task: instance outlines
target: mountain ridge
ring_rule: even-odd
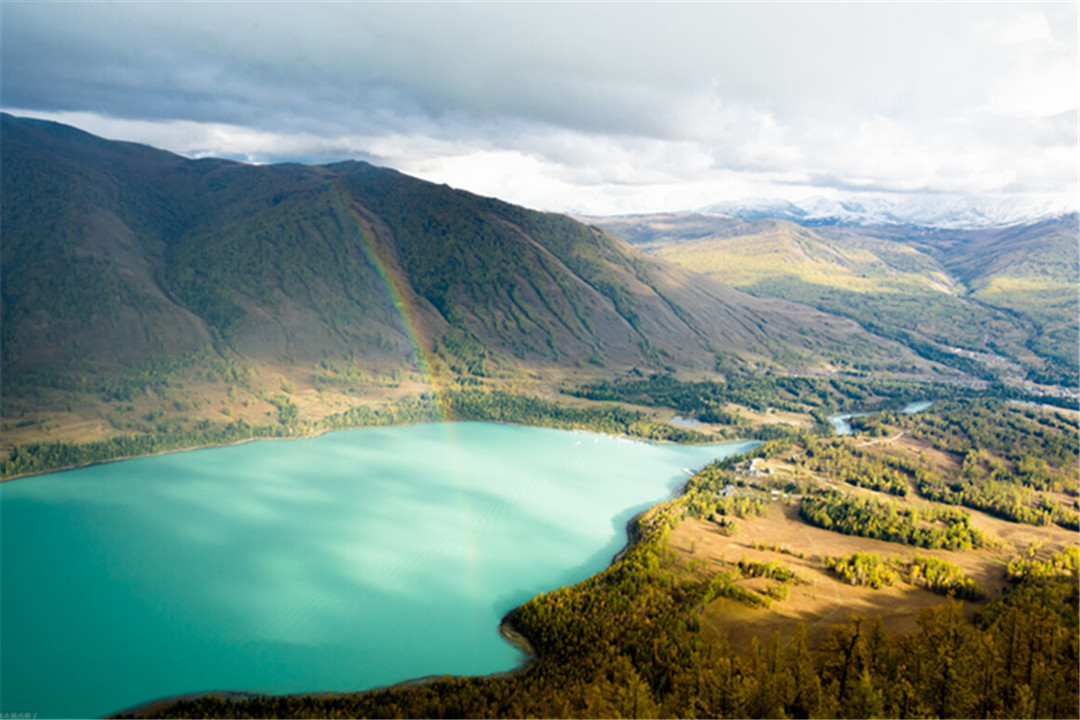
[[[537,212],[355,161],[325,166],[253,166],[229,161],[191,160],[146,146],[108,141],[57,124],[3,116],[3,383],[7,417],[54,417],[65,406],[106,434],[126,428],[132,421],[102,422],[119,410],[100,407],[102,400],[120,401],[125,412],[155,417],[161,408],[188,421],[245,417],[250,423],[277,407],[268,401],[285,386],[308,393],[302,410],[323,416],[355,394],[381,397],[463,377],[484,382],[557,382],[568,374],[594,375],[639,369],[715,373],[717,368],[834,373],[856,365],[936,378],[936,368],[890,340],[877,337],[850,320],[784,300],[754,297],[636,250],[605,231],[558,214]],[[200,387],[213,382],[229,393],[218,410],[205,409]]]
[[[765,198],[744,198],[711,204],[695,211],[702,214],[724,215],[747,220],[756,220],[769,218],[782,219],[809,226],[831,225],[884,226],[906,225],[917,227],[948,229],[970,229],[1008,226],[1064,217],[1077,212],[1056,204],[1012,197],[998,198],[979,196],[954,196],[924,193],[901,196],[865,195],[855,198],[836,200],[820,196],[805,197],[797,201]]]

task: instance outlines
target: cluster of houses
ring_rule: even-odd
[[[733,468],[738,475],[748,478],[776,477],[776,468],[769,467],[762,458],[753,458],[740,463]],[[747,488],[729,484],[719,490],[717,494],[720,498],[742,496],[748,493]],[[770,492],[772,500],[787,499],[788,493],[773,488]]]

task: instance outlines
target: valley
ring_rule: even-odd
[[[107,478],[131,458],[268,439],[336,445],[349,429],[429,431],[459,422],[589,431],[654,443],[656,452],[700,453],[718,442],[753,441],[761,447],[687,473],[677,493],[630,519],[628,547],[573,577],[564,574],[499,606],[503,625],[536,651],[526,670],[505,676],[436,677],[380,690],[315,695],[248,692],[254,685],[156,702],[132,714],[171,717],[477,716],[484,717],[1076,716],[1078,475],[1076,216],[973,228],[830,224],[688,213],[600,218],[542,213],[359,162],[259,166],[214,159],[192,160],[142,145],[108,141],[64,125],[4,115],[3,131],[2,372],[0,384],[0,472],[6,492],[72,475],[29,477],[66,469]],[[829,418],[853,412],[851,436],[835,437]],[[224,502],[262,516],[251,500],[265,490],[256,476],[248,499]],[[502,493],[524,476],[506,465],[497,475]],[[604,519],[620,532],[632,503]],[[273,499],[310,497],[311,487],[291,487]],[[933,400],[922,412],[900,412],[909,403]]]
[[[0,2],[0,720],[87,718],[1076,718],[1080,709],[1080,2],[267,2]]]
[[[902,342],[918,354],[987,380],[994,379],[1036,394],[1071,396],[1077,384],[1077,317],[1080,311],[1075,290],[1078,264],[1076,215],[1009,226],[966,230],[905,226],[801,225],[782,219],[743,220],[731,216],[686,214],[589,219],[645,251],[706,274],[756,296],[788,299],[855,320],[870,331]]]
[[[169,423],[189,430],[199,423],[226,424],[237,418],[259,425],[276,414],[268,399],[284,394],[303,416],[316,419],[349,402],[384,402],[421,383],[435,391],[463,378],[504,389],[552,387],[568,375],[597,379],[635,368],[709,375],[721,364],[739,372],[849,372],[858,367],[897,377],[961,380],[964,375],[837,315],[785,300],[754,297],[635,251],[609,234],[559,215],[530,211],[356,162],[322,167],[284,166],[257,167],[217,160],[189,160],[144,146],[105,141],[65,126],[5,116],[3,393],[4,450],[16,440],[94,440]]]
[[[1027,229],[916,232],[894,227],[802,227],[783,220],[745,220],[701,215],[669,215],[595,221],[630,243],[562,216],[530,211],[365,165],[255,167],[215,160],[192,161],[142,146],[104,141],[63,126],[4,116],[4,362],[0,453],[34,442],[94,442],[135,433],[199,432],[236,422],[273,428],[285,418],[316,424],[353,406],[385,407],[408,398],[455,387],[481,387],[572,402],[560,390],[633,373],[671,373],[701,381],[729,374],[895,378],[978,388],[1001,385],[1017,396],[1075,398],[1075,296],[1068,220],[1043,221]],[[724,285],[635,252],[633,247],[711,275]]]

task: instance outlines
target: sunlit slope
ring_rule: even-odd
[[[1032,343],[1032,349],[1063,364],[1077,363],[1077,329],[1080,307],[1080,243],[1076,214],[1027,226],[1000,229],[972,235],[964,242],[957,242],[939,249],[947,268],[971,288],[971,298],[980,302],[1013,311],[1032,323],[1039,330]]]
[[[889,246],[870,237],[858,243],[841,243],[818,234],[810,229],[783,220],[764,220],[754,223],[747,234],[732,234],[725,237],[712,236],[657,249],[656,254],[685,266],[720,277],[726,282],[739,286],[749,286],[781,276],[790,276],[806,283],[823,285],[856,292],[910,292],[928,290],[949,293],[952,289],[948,275],[938,263],[910,248]]]
[[[216,160],[190,160],[145,146],[106,141],[66,126],[3,116],[3,341],[5,390],[35,386],[92,388],[87,379],[128,375],[164,365],[196,367],[221,360],[288,368],[346,359],[362,367],[494,377],[524,368],[534,370],[629,368],[714,370],[720,358],[748,365],[808,370],[838,362],[890,370],[924,372],[930,367],[917,357],[845,320],[776,299],[756,298],[637,251],[604,231],[560,215],[540,213],[353,161],[320,168],[296,165],[254,166]]]
[[[1009,360],[998,365],[1005,372],[1055,382],[1068,382],[1076,373],[1077,320],[1077,238],[1075,217],[1012,228],[971,231],[941,230],[895,227],[804,227],[787,221],[771,219],[750,221],[715,216],[672,214],[598,220],[606,228],[651,253],[709,275],[757,296],[784,298],[857,320],[867,329],[904,342],[927,357],[950,360],[950,347],[1003,356]],[[953,356],[957,365],[978,373],[980,366],[964,356]]]

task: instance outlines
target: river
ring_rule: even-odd
[[[862,417],[872,415],[879,411],[873,412],[860,412],[840,414],[829,417],[829,420],[838,435],[850,435],[853,431],[850,420],[855,417]],[[933,401],[924,400],[911,402],[902,407],[900,412],[906,414],[912,414],[920,412],[929,408],[933,403]]]

